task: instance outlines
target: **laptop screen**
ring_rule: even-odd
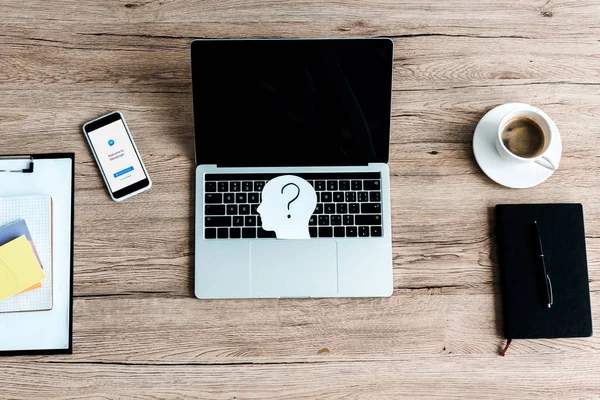
[[[220,166],[303,166],[362,165],[372,162],[388,162],[389,156],[393,51],[393,41],[382,38],[367,39],[349,39],[197,40],[192,43],[192,69],[196,163],[201,164],[216,164]]]

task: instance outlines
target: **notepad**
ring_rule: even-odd
[[[498,251],[502,274],[502,290],[505,336],[509,339],[587,337],[592,335],[592,319],[584,227],[583,209],[581,204],[515,204],[515,205],[496,205],[496,223]],[[540,263],[538,241],[542,241],[547,275],[551,278],[552,304],[548,308],[548,299],[543,270]],[[533,226],[535,220],[539,230],[539,239]]]
[[[25,220],[21,219],[22,220],[0,227],[0,246],[1,246],[23,235],[27,238],[37,258],[39,263],[41,264],[41,259],[40,259],[32,239],[28,228]],[[25,292],[31,290],[37,289],[42,287],[41,281],[22,291]]]
[[[41,283],[42,287],[15,295],[0,302],[0,313],[24,311],[39,311],[53,309],[53,276],[52,253],[52,198],[46,194],[37,194],[35,195],[0,197],[0,227],[23,219],[26,223],[40,260],[45,276]]]
[[[45,278],[45,275],[27,238],[24,235],[0,247],[0,301],[12,296],[24,290]]]

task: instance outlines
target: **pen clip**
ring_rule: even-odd
[[[549,275],[546,275],[546,277],[548,284],[550,298],[550,302],[548,304],[548,308],[552,308],[551,307],[553,304],[553,292],[552,287],[551,280]]]

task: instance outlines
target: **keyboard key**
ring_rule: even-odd
[[[333,203],[326,203],[324,206],[324,213],[327,214],[335,214],[335,204]]]
[[[358,192],[358,201],[361,202],[368,202],[368,192]]]
[[[360,212],[360,208],[358,203],[352,203],[348,205],[349,209],[349,213],[354,214],[356,214]]]
[[[359,236],[362,237],[368,237],[369,235],[369,227],[364,226],[360,226],[359,229]]]
[[[236,197],[236,203],[247,203],[247,194],[245,193],[237,193],[235,197]]]
[[[235,216],[232,218],[233,222],[232,226],[240,227],[244,225],[244,217],[240,216]]]
[[[228,182],[218,182],[218,191],[221,192],[227,192],[229,191],[229,187]]]
[[[223,199],[223,198],[222,194],[218,193],[207,193],[209,194],[205,194],[205,203],[209,204],[218,203],[222,203]]]
[[[345,197],[346,202],[348,203],[355,202],[356,200],[356,192],[346,192]]]
[[[256,216],[257,220],[257,227],[262,227],[262,221],[260,216],[258,216],[260,215]]]
[[[247,192],[251,192],[253,189],[253,182],[248,181],[244,181],[243,183],[242,181],[242,191]]]
[[[333,235],[333,231],[332,227],[319,227],[318,230],[318,236],[321,237],[332,237]]]
[[[238,213],[238,206],[234,204],[233,205],[229,204],[228,206],[227,204],[227,215],[237,215]]]
[[[371,236],[374,237],[381,237],[382,235],[381,227],[377,226],[372,226],[371,229]]]
[[[259,198],[259,194],[257,193],[249,193],[248,196],[248,202],[251,203],[258,203],[260,202]]]
[[[311,238],[315,238],[317,237],[318,231],[316,227],[309,227],[309,231],[310,235]]]
[[[205,215],[225,215],[225,206],[223,205],[205,205]]]
[[[314,186],[316,191],[323,191],[327,188],[326,187],[325,181],[319,180],[320,181],[315,181],[315,186]]]
[[[317,204],[317,205],[314,211],[314,214],[323,214],[323,205],[321,204]]]
[[[347,214],[348,210],[348,207],[346,203],[339,203],[341,204],[336,204],[336,212],[339,214]]]
[[[332,215],[331,218],[331,225],[342,225],[342,217],[339,215]]]
[[[246,228],[242,228],[242,238],[256,238],[256,234],[257,230],[256,228],[248,228],[244,227]]]
[[[379,203],[365,203],[361,204],[361,213],[366,214],[380,214],[381,212],[381,204]]]
[[[242,215],[249,215],[250,213],[250,205],[248,204],[240,204],[239,207],[239,214]]]
[[[371,202],[380,202],[380,192],[370,192],[369,197]]]
[[[228,228],[218,228],[217,231],[217,237],[220,239],[227,239],[228,237]]]
[[[216,228],[209,228],[205,229],[205,238],[208,239],[215,239],[217,236],[217,232]]]
[[[344,200],[344,193],[342,192],[334,192],[333,195],[333,201],[336,202],[343,202]]]
[[[238,181],[231,181],[233,182],[229,182],[230,190],[232,192],[239,192],[241,189],[241,183]]]
[[[329,225],[330,223],[330,219],[329,215],[319,215],[318,218],[318,224],[321,225]]]
[[[314,180],[307,180],[308,183],[312,186],[313,186],[314,189]]]
[[[344,215],[343,218],[343,224],[346,225],[354,225],[354,216],[352,215]]]
[[[231,226],[231,217],[227,216],[212,216],[210,217],[205,217],[205,227],[227,227]]]
[[[349,237],[357,237],[357,227],[355,226],[349,226],[347,227],[346,228],[346,236]]]
[[[258,211],[257,210],[259,206],[258,204],[252,204],[251,207],[251,214],[254,215],[258,215]]]
[[[229,232],[230,238],[241,238],[241,228],[230,228]]]
[[[217,187],[216,182],[205,182],[205,192],[215,192],[217,191]]]
[[[330,192],[322,192],[320,198],[320,202],[326,203],[327,202],[331,202],[332,200],[332,193]]]
[[[255,181],[254,184],[254,191],[257,192],[262,192],[263,188],[264,188],[265,182],[263,181]]]
[[[261,228],[258,228],[257,231],[257,237],[260,238],[276,238],[276,235],[274,231],[267,231]]]
[[[362,190],[362,181],[358,180],[352,180],[351,183],[351,189],[354,190]]]
[[[348,180],[342,180],[340,181],[339,182],[339,190],[344,191],[350,190],[350,181]]]
[[[320,196],[321,192],[316,192],[317,202],[317,203],[321,202],[321,200]]]
[[[344,237],[345,235],[345,228],[343,227],[334,227],[334,237]]]
[[[338,190],[338,182],[334,180],[335,181],[327,181],[327,190],[330,191],[334,191]]]
[[[356,225],[381,225],[381,216],[379,215],[356,215],[355,217],[355,221]]]
[[[257,222],[256,216],[246,216],[245,219],[245,226],[256,226],[256,222]]]
[[[314,215],[312,215],[309,220],[309,226],[312,226],[317,225],[317,217]]]
[[[378,180],[365,180],[363,183],[363,190],[380,190],[380,181]]]
[[[234,203],[235,199],[235,195],[232,193],[225,193],[223,196],[223,202],[226,203]]]

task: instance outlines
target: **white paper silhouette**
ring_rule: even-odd
[[[317,198],[316,193],[312,185],[302,178],[292,175],[283,175],[266,182],[262,192],[262,200],[258,210],[261,217],[263,230],[274,231],[278,239],[311,239],[308,226],[309,220],[317,205]]]

